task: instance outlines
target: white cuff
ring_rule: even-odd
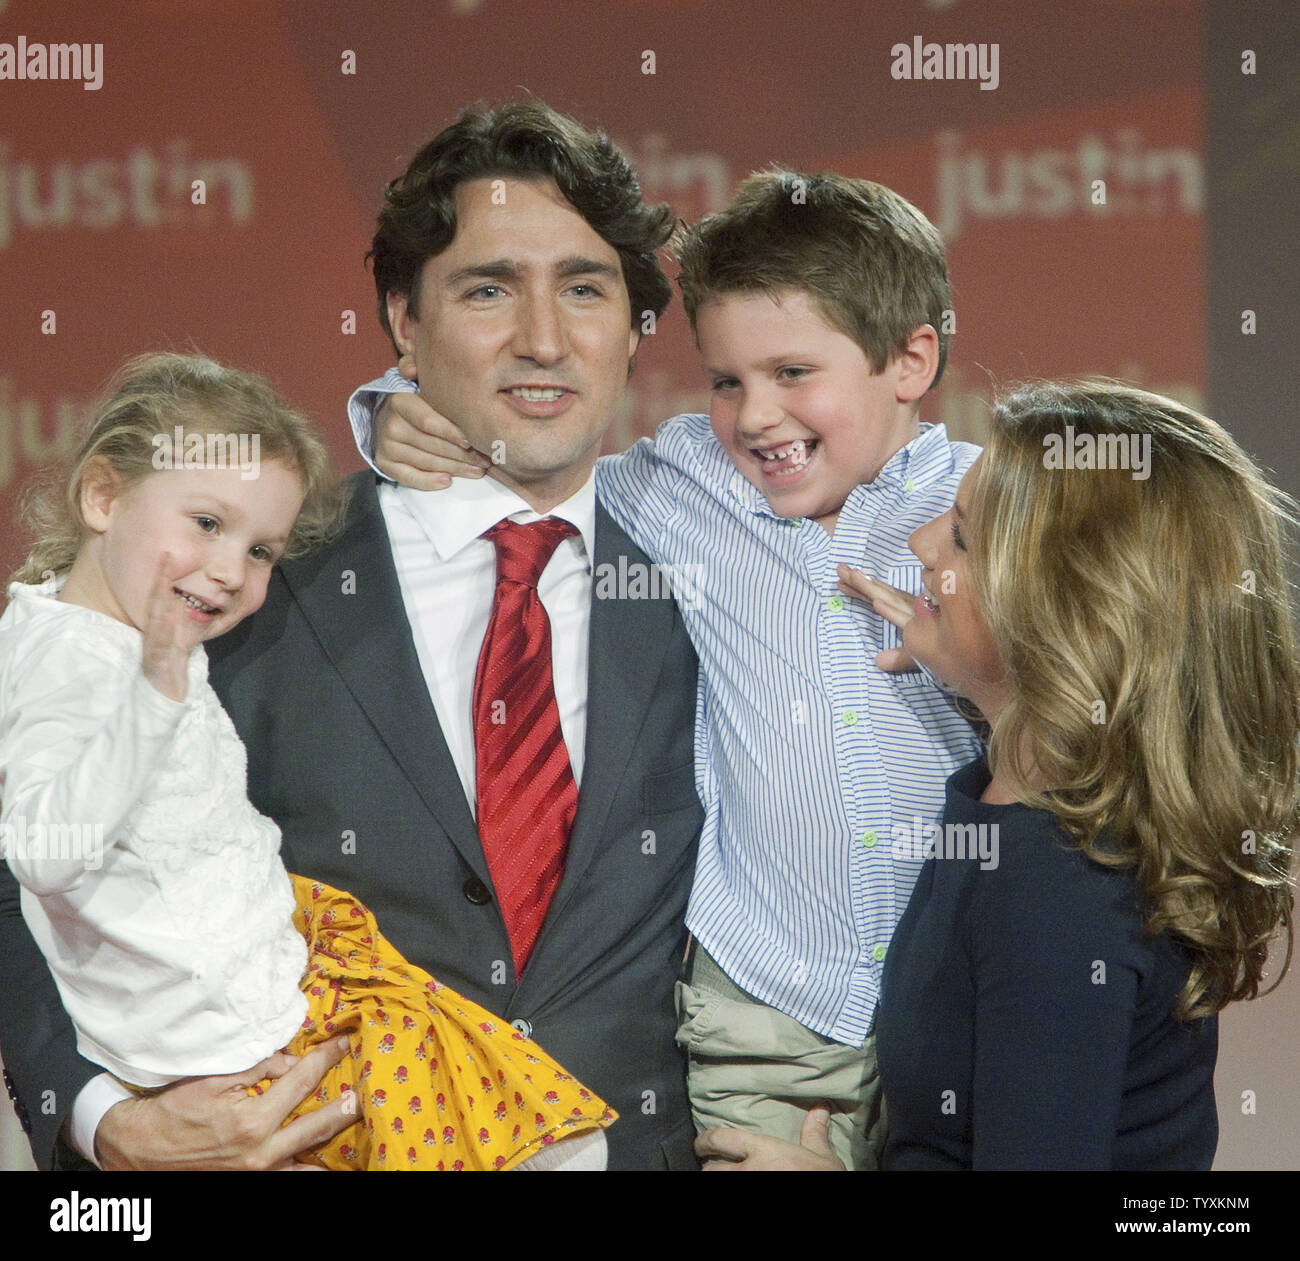
[[[607,1142],[603,1129],[595,1129],[567,1137],[542,1148],[515,1167],[515,1171],[606,1171],[608,1155]]]
[[[349,399],[347,411],[355,443],[363,460],[385,481],[390,481],[374,463],[373,413],[381,397],[392,393],[417,391],[417,386],[402,376],[396,368],[390,368],[383,377],[369,382],[355,390]]]
[[[136,1097],[111,1073],[103,1073],[89,1081],[78,1094],[73,1104],[68,1135],[71,1145],[87,1159],[98,1165],[95,1155],[94,1141],[98,1126],[104,1115],[118,1103]]]

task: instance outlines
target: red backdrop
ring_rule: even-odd
[[[9,512],[23,476],[52,454],[115,366],[141,350],[190,347],[265,373],[324,426],[343,467],[355,467],[342,409],[350,389],[389,363],[363,261],[383,185],[462,104],[533,94],[607,131],[632,154],[649,197],[668,200],[687,219],[722,205],[741,176],[774,160],[799,169],[830,167],[897,187],[934,219],[949,240],[957,331],[945,383],[927,403],[926,416],[978,440],[991,386],[1026,375],[1110,374],[1198,402],[1205,396],[1204,62],[1217,66],[1218,100],[1232,99],[1255,172],[1295,171],[1294,80],[1278,40],[1228,27],[1233,5],[1211,4],[1212,42],[1198,0],[1092,0],[1086,5],[1024,0],[806,0],[785,7],[734,0],[247,0],[0,0],[0,41],[103,44],[103,84],[0,80],[0,561],[7,573],[23,550]],[[1297,1167],[1296,983],[1277,997],[1226,1014],[1220,1067],[1221,1165]],[[642,349],[626,406],[609,436],[614,448],[705,397],[679,304]],[[998,87],[985,91],[973,80],[894,80],[892,46],[928,41],[998,45]],[[1236,335],[1241,307],[1266,306],[1268,295],[1228,274],[1219,281],[1220,374],[1265,343]],[[1278,380],[1278,359],[1238,376],[1224,408],[1239,408],[1255,436],[1274,434],[1289,414],[1241,406],[1246,384]],[[1216,252],[1237,249],[1236,212],[1221,183],[1241,164],[1235,152],[1218,165],[1222,222]],[[1264,278],[1293,277],[1291,240],[1269,255]],[[1263,79],[1243,79],[1236,64],[1244,41],[1258,51]],[[193,179],[207,181],[207,206],[190,203]],[[1290,298],[1266,329],[1289,327]],[[1247,1093],[1260,1098],[1258,1116],[1236,1105]],[[1095,205],[1093,180],[1105,181],[1105,203]],[[1257,27],[1277,29],[1261,2]]]
[[[366,5],[238,0],[138,0],[131,4],[12,0],[0,6],[0,42],[102,43],[103,86],[92,92],[76,82],[0,81],[0,504],[55,447],[119,361],[144,349],[197,347],[218,358],[263,371],[325,427],[345,468],[353,466],[341,406],[352,386],[388,363],[363,262],[382,186],[462,104],[532,93],[609,131],[635,158],[647,193],[690,218],[722,205],[739,177],[774,160],[803,170],[828,166],[895,186],[929,213],[950,241],[957,333],[947,379],[926,414],[976,438],[990,383],[1026,375],[1107,372],[1197,399],[1203,389],[1200,6],[1190,2],[1044,5],[1034,0],[870,4],[810,2],[779,12],[741,0],[609,0],[599,6],[562,0],[380,0]],[[704,402],[681,307],[674,306],[647,347],[609,444],[618,448],[677,410]],[[999,84],[891,78],[892,45],[925,41],[998,43]],[[15,559],[21,547],[5,511],[0,556]],[[207,205],[190,203],[194,178],[207,181]],[[1105,204],[1094,205],[1093,179],[1105,180]]]

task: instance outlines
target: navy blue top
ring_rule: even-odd
[[[996,805],[978,801],[991,778],[983,757],[949,777],[939,855],[926,861],[888,952],[877,1024],[877,1050],[889,1124],[885,1169],[1052,1169],[1209,1170],[1219,1136],[1213,1082],[1217,1049],[1217,1016],[1186,1025],[1173,1017],[1174,1004],[1189,974],[1189,957],[1167,933],[1147,941],[1131,869],[1107,869],[1074,850],[1053,814],[1016,804]],[[952,832],[947,825],[983,825],[983,831]]]

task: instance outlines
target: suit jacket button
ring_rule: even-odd
[[[510,1022],[512,1026],[525,1038],[532,1038],[533,1028],[531,1022],[524,1018],[520,1018]]]
[[[476,905],[485,905],[491,901],[491,892],[485,883],[477,877],[472,877],[463,885],[463,893],[467,900]]]

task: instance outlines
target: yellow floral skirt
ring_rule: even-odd
[[[299,1157],[329,1169],[508,1170],[548,1145],[575,1133],[609,1126],[618,1115],[511,1025],[444,986],[410,963],[382,936],[372,915],[349,894],[296,875],[292,877],[297,904],[294,921],[309,945],[309,969],[302,985],[310,1004],[305,1021],[286,1049],[298,1057],[332,1037],[348,1033],[353,1046],[289,1119],[351,1091],[357,1098],[358,1121],[324,1145]]]

